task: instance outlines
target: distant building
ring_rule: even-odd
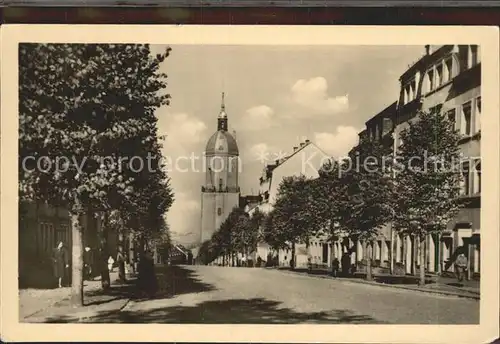
[[[293,152],[285,158],[276,161],[272,164],[266,166],[260,179],[260,188],[259,193],[261,197],[260,203],[246,209],[251,216],[257,209],[264,213],[269,213],[272,209],[278,195],[278,188],[282,180],[286,177],[303,175],[309,178],[315,178],[319,177],[318,171],[321,167],[330,157],[325,153],[315,144],[308,140],[293,148]],[[285,266],[289,266],[290,260],[294,258],[297,267],[306,267],[308,258],[312,252],[316,254],[313,248],[321,244],[325,241],[321,238],[316,238],[311,240],[310,246],[303,243],[297,243],[296,248],[295,257],[291,257],[291,250],[282,250],[274,253],[267,243],[260,243],[254,253],[252,258],[255,262],[259,257],[264,261],[267,261],[269,255],[278,254],[279,265]],[[329,249],[317,254],[318,261],[329,261]]]
[[[236,140],[228,131],[228,118],[225,110],[224,97],[223,93],[221,108],[217,121],[217,130],[209,139],[207,143],[204,158],[207,169],[205,173],[205,180],[204,184],[201,188],[201,240],[200,244],[210,239],[212,235],[221,225],[226,219],[234,208],[239,206],[240,198],[240,189],[238,181],[239,173],[239,152]]]
[[[179,264],[188,264],[190,254],[190,250],[189,250],[182,245],[178,244],[177,245],[173,245],[173,246],[170,253],[170,263],[174,265]]]

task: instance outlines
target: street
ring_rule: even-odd
[[[88,321],[97,322],[156,323],[268,323],[272,324],[301,323],[359,323],[440,324],[473,324],[479,322],[479,302],[474,300],[355,283],[347,281],[317,278],[292,274],[280,271],[256,268],[240,268],[205,266],[174,266],[170,268],[161,268],[158,277],[160,289],[154,299],[132,299],[121,311],[104,313]]]

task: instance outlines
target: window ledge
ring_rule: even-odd
[[[423,94],[425,98],[439,91],[445,87],[452,83],[455,77],[453,77],[453,78],[442,84],[436,88]]]
[[[470,135],[464,135],[459,139],[458,144],[463,144],[473,140],[480,140],[481,136],[481,131],[478,131],[477,133]]]

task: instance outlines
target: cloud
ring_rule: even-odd
[[[167,215],[167,221],[171,230],[172,236],[173,238],[188,237],[199,235],[200,225],[197,221],[186,221],[186,219],[200,218],[200,202],[195,199],[195,198],[184,192],[175,192],[175,199]]]
[[[164,143],[164,147],[163,151],[164,155],[173,158],[181,156],[188,156],[193,152],[203,151],[200,146],[206,139],[206,133],[207,127],[205,123],[196,117],[183,113],[174,113],[161,117],[159,125],[159,133],[166,136]]]
[[[311,110],[319,114],[335,114],[344,112],[349,109],[349,102],[348,95],[344,95],[332,97],[328,95],[328,85],[326,79],[322,77],[315,77],[307,80],[301,79],[295,82],[291,89],[291,99],[297,104],[309,110]]]
[[[167,141],[191,144],[200,142],[205,139],[204,132],[207,128],[206,124],[198,118],[191,116],[185,113],[177,113],[169,116],[168,120],[167,133]]]
[[[263,164],[273,163],[275,160],[280,158],[279,154],[283,154],[277,149],[279,148],[266,144],[268,143],[258,143],[249,147],[248,151],[248,155],[252,161],[259,162]]]
[[[331,155],[335,157],[339,157],[346,156],[349,151],[358,143],[358,130],[351,126],[338,126],[335,133],[322,132],[318,132],[314,133],[314,140],[316,144],[326,152]]]
[[[258,105],[260,106],[255,106],[247,110],[239,123],[240,129],[249,130],[263,130],[271,128],[275,124],[274,111],[273,109],[266,105]]]

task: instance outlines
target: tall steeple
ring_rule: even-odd
[[[225,110],[225,95],[223,91],[222,94],[221,109],[218,117],[217,130],[220,131],[227,131],[228,129],[228,121],[227,114]]]

